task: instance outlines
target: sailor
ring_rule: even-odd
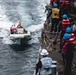
[[[60,6],[62,11],[62,14],[68,14],[68,12],[70,9],[70,2],[67,0],[62,2],[61,2]]]
[[[73,34],[72,31],[71,27],[67,27],[66,29],[66,33],[70,34],[70,36],[72,39],[76,39],[75,38],[74,32]]]
[[[55,7],[53,9],[52,7],[51,16],[52,21],[51,28],[51,32],[54,32],[52,31],[57,32],[57,26],[59,22],[60,16],[60,9],[57,8],[58,6],[55,2],[53,6]],[[55,26],[55,30],[54,28]]]
[[[15,28],[13,24],[10,28],[11,34],[14,34]]]
[[[47,15],[46,20],[49,25],[51,17],[50,15],[51,11],[51,7],[52,9],[51,5],[47,5],[46,7],[45,5],[45,13],[47,13],[46,17]]]
[[[17,27],[18,28],[22,28],[20,21],[19,20]]]
[[[42,57],[38,62],[36,65],[36,74],[39,72],[40,75],[51,75],[51,71],[52,59],[51,58],[47,56],[49,54],[46,49],[43,49],[40,54]]]
[[[70,22],[66,14],[65,14],[61,17],[63,18],[59,25],[58,26],[59,29],[58,30],[59,33],[61,30],[60,37],[60,51],[62,49],[61,45],[63,36],[64,36],[66,28],[69,27],[70,27]]]
[[[64,68],[64,75],[71,75],[71,65],[72,67],[73,56],[75,48],[74,49],[76,42],[74,41],[75,40],[71,38],[70,35],[71,34],[65,33],[63,38],[65,42],[62,49],[63,58]]]
[[[50,0],[50,5],[54,6],[53,5],[55,2],[59,7],[60,0]]]
[[[66,33],[70,34],[70,38],[74,39],[75,41],[75,37],[73,33],[72,34],[72,29],[69,27],[66,28]],[[60,44],[62,45],[60,45],[61,47],[60,46],[61,50],[64,44],[64,40],[63,38]]]

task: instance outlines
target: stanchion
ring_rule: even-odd
[[[52,65],[51,67],[52,71],[52,74],[50,75],[56,75],[56,68],[57,66],[56,65]]]
[[[53,65],[57,65],[57,61],[53,60],[52,63]]]

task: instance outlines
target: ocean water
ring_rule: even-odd
[[[45,1],[47,0],[0,0],[0,75],[33,75],[35,65],[37,56],[38,54],[39,47],[40,45],[39,38],[41,34],[41,29],[43,28],[43,24],[46,18],[46,14],[44,13],[45,9],[45,5],[49,4],[49,0]],[[9,30],[11,25],[15,24],[19,21],[21,21],[22,26],[27,30],[31,32],[32,32],[31,39],[32,40],[29,40],[27,45],[19,45],[12,41],[9,36],[10,32]]]

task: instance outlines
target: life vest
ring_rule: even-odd
[[[72,39],[72,43],[75,44],[76,44],[76,38],[74,34],[72,32],[70,35],[71,37],[70,42]]]
[[[62,30],[66,30],[67,27],[70,27],[70,21],[68,20],[62,20]]]
[[[60,19],[59,18],[59,14],[60,10],[57,8],[52,8],[52,13],[51,17],[54,18]]]
[[[75,36],[72,32],[70,35],[71,38],[75,39]]]
[[[74,51],[74,48],[76,43],[75,39],[72,38],[67,41],[66,42],[63,47],[62,51],[65,52],[67,51],[66,48],[68,44],[68,43],[72,44],[73,49],[71,50]]]
[[[17,28],[22,28],[21,24],[18,24]]]
[[[18,22],[17,27],[20,28],[22,27],[20,22]]]
[[[42,65],[42,67],[40,71],[40,75],[47,75],[51,74],[51,70],[52,60],[50,57],[46,57],[41,59]]]
[[[68,5],[71,3],[69,1],[65,1],[65,4]]]
[[[10,31],[13,32],[14,32],[14,28],[12,27],[10,27]]]

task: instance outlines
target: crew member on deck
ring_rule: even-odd
[[[45,6],[45,14],[47,11],[47,15],[45,16],[47,16],[46,20],[49,25],[51,17],[52,16],[49,16],[51,12],[52,7],[50,6],[52,5],[49,5]]]
[[[50,0],[50,5],[54,6],[53,5],[55,2],[58,6],[59,8],[60,0]]]
[[[65,32],[69,34],[70,34],[70,38],[74,40],[76,39],[75,35],[72,33],[72,29],[69,27],[67,27]],[[60,44],[62,45],[60,45],[61,47],[60,46],[61,50],[64,44],[64,40],[63,38]]]
[[[61,17],[63,18],[58,27],[59,28],[58,31],[59,33],[61,30],[60,37],[60,51],[62,49],[61,42],[62,44],[62,39],[65,33],[66,28],[69,27],[70,27],[70,22],[66,14],[65,14]]]
[[[42,55],[40,56],[43,56],[38,62],[36,65],[36,74],[39,72],[40,75],[51,75],[52,70],[51,72],[52,59],[49,57],[46,56],[49,54],[46,49],[43,49],[40,54]]]
[[[58,6],[55,2],[53,6],[55,7],[53,9],[52,7],[51,16],[52,21],[51,28],[51,32],[54,32],[52,31],[57,32],[57,26],[59,22],[60,18],[60,9],[57,8]],[[54,28],[55,26],[55,30]]]
[[[65,33],[63,38],[65,42],[62,49],[63,58],[64,68],[64,75],[71,75],[71,70],[73,58],[73,56],[75,49],[75,44],[76,44],[75,40],[70,37],[70,34]]]
[[[68,12],[70,9],[70,2],[67,0],[62,2],[61,1],[60,7],[63,15],[64,14],[68,14]]]

